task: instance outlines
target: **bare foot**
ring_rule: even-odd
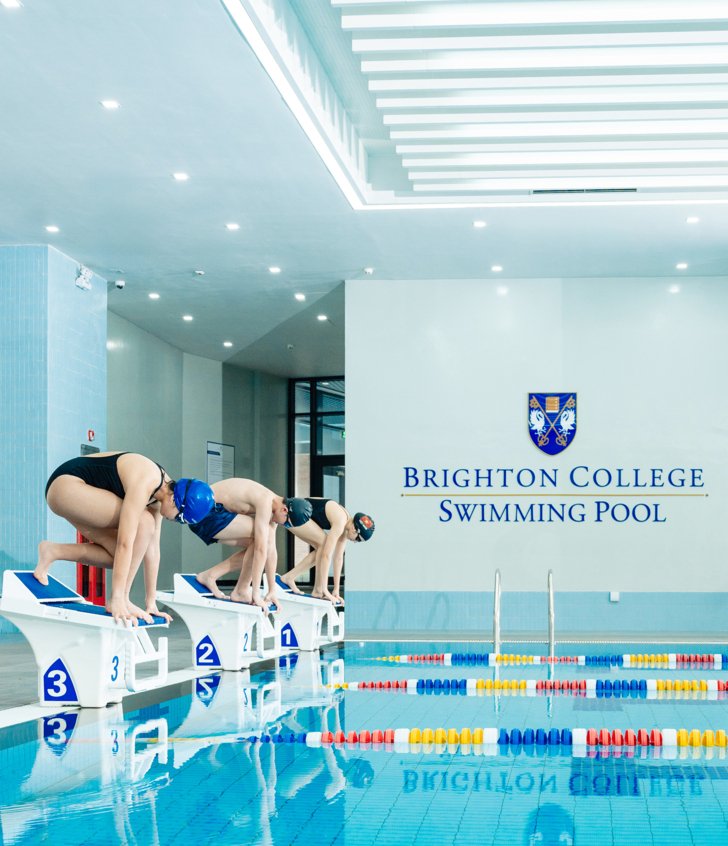
[[[196,575],[196,580],[210,591],[216,598],[225,599],[226,597],[218,587],[214,578],[210,576],[208,571],[204,571]]]
[[[252,599],[252,588],[249,587],[239,590],[236,586],[230,594],[230,599],[235,602],[250,604]]]
[[[333,595],[326,589],[322,590],[324,591],[314,590],[312,591],[311,596],[315,598],[326,599],[334,603],[335,601]]]
[[[38,550],[38,562],[33,574],[36,579],[43,585],[48,585],[48,571],[55,560],[53,552],[54,543],[44,540],[39,543]]]
[[[299,595],[304,595],[302,591],[296,586],[294,579],[281,575],[279,577],[280,581],[288,587],[292,593]]]

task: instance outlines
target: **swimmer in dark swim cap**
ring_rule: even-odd
[[[343,506],[333,500],[320,498],[306,498],[312,508],[311,518],[300,527],[291,529],[292,533],[315,549],[307,555],[290,571],[280,577],[292,592],[300,593],[295,584],[295,578],[315,566],[315,581],[312,596],[327,598],[338,605],[343,605],[343,600],[340,594],[340,583],[343,566],[345,549],[347,541],[359,542],[368,540],[372,537],[375,527],[374,522],[369,515],[359,512],[352,517]],[[328,571],[333,560],[333,592],[328,591]]]

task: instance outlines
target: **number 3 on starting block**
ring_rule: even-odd
[[[65,702],[72,703],[78,701],[78,697],[72,680],[69,672],[62,660],[59,658],[50,665],[43,675],[43,690],[42,694],[44,702]]]

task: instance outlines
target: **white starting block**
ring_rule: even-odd
[[[281,646],[285,649],[299,649],[303,651],[312,651],[328,644],[344,641],[344,608],[338,609],[328,600],[293,593],[280,577],[276,576],[277,594],[280,606],[279,615],[279,624],[281,635]]]
[[[34,653],[38,670],[39,704],[52,706],[77,704],[86,707],[102,707],[112,702],[119,702],[126,692],[144,690],[164,684],[167,678],[167,638],[160,637],[156,651],[147,630],[151,628],[169,627],[164,617],[155,617],[151,625],[140,620],[138,626],[119,623],[102,607],[89,603],[78,594],[51,576],[47,586],[42,585],[30,571],[7,571],[3,574],[3,592],[0,601],[0,612],[18,627],[29,642]],[[138,667],[149,663],[156,663],[156,673],[143,679],[137,677]]]
[[[277,612],[263,613],[259,607],[214,597],[192,574],[174,574],[174,592],[158,592],[157,599],[177,612],[189,629],[193,643],[193,663],[195,668],[208,669],[238,670],[248,668],[252,662],[280,655],[280,634],[276,619]]]

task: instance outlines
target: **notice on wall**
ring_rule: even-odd
[[[208,441],[206,453],[207,461],[207,483],[212,484],[227,478],[235,477],[235,446],[216,442]]]

